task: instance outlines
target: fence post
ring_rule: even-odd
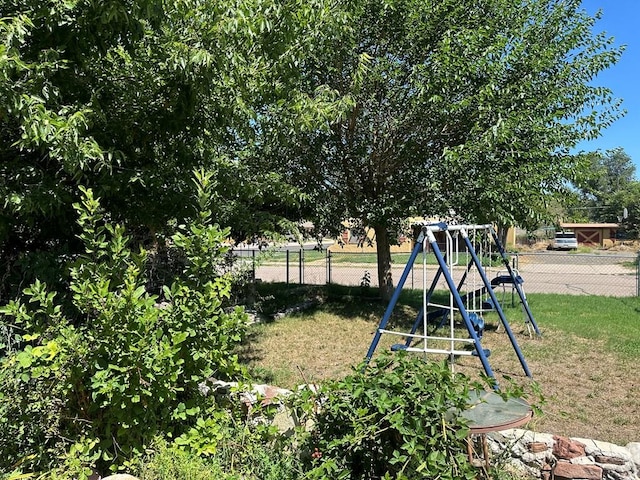
[[[331,251],[327,249],[326,260],[326,267],[327,271],[326,274],[327,284],[331,284]]]
[[[299,281],[300,285],[304,284],[304,249],[302,248],[300,249],[299,258]]]
[[[252,283],[255,283],[256,277],[256,271],[255,250],[252,250]]]
[[[640,296],[640,252],[638,252],[638,254],[636,264],[636,293],[639,298]]]
[[[288,286],[289,282],[289,251],[287,248],[286,253],[286,283]]]

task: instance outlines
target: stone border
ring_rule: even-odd
[[[488,445],[494,458],[500,458],[529,475],[543,479],[570,480],[578,479],[593,480],[639,480],[638,475],[640,468],[640,442],[633,442],[624,447],[591,439],[571,438],[519,429],[513,429],[487,434]]]

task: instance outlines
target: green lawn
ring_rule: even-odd
[[[330,255],[332,264],[358,264],[377,265],[377,253],[343,252],[339,250],[334,252],[319,251],[313,250],[304,250],[303,257],[305,262],[326,261],[327,256]],[[260,261],[264,264],[282,264],[288,261],[293,264],[297,264],[300,259],[300,251],[290,251],[287,257],[287,252],[256,252],[256,259]],[[410,257],[410,253],[392,253],[391,258],[392,264],[397,265],[406,265]],[[467,265],[471,259],[467,253],[462,253],[455,259],[457,264],[463,265]],[[430,251],[426,256],[427,265],[435,265],[438,263],[434,254]],[[420,254],[415,259],[414,264],[423,264],[423,255]],[[482,258],[483,265],[487,265],[491,264],[488,258]]]
[[[623,298],[596,296],[577,296],[553,294],[530,294],[527,299],[534,314],[544,324],[585,339],[604,340],[609,350],[622,355],[636,359],[640,359],[640,297]]]
[[[276,263],[277,264],[286,263],[287,258],[290,263],[298,263],[300,258],[300,250],[285,252],[273,252],[269,251],[261,252],[256,252],[256,259],[268,264]],[[305,262],[312,262],[326,259],[327,251],[308,250],[304,250],[302,254]]]

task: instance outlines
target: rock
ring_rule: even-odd
[[[272,420],[271,425],[275,426],[281,434],[285,436],[289,436],[293,434],[295,428],[299,423],[293,412],[289,408],[285,408],[278,411],[275,415]]]
[[[247,323],[250,325],[258,323],[264,323],[267,319],[267,317],[259,312],[252,310],[245,309],[245,313],[247,314],[247,319],[248,317]]]
[[[240,389],[241,385],[236,382],[228,382],[212,379],[198,385],[200,392],[204,395],[214,394],[235,401],[244,406],[247,413],[253,422],[258,423],[263,423],[268,421],[266,418],[261,416],[258,408],[257,412],[253,409],[259,402],[261,406],[273,405],[277,408],[272,423],[283,434],[288,435],[292,433],[295,426],[297,426],[297,420],[282,400],[292,394],[292,391],[270,385],[262,384],[258,384],[250,385],[250,389]]]
[[[532,466],[537,468],[541,468],[545,463],[549,461],[551,456],[547,452],[546,450],[542,452],[534,452],[536,453],[530,452],[524,453],[521,458],[521,461],[527,465]]]
[[[585,444],[575,440],[572,440],[566,437],[554,436],[553,438],[555,442],[553,449],[553,454],[559,459],[567,459],[567,460],[578,457],[585,456]],[[572,477],[576,479],[581,477]]]
[[[292,392],[289,390],[269,385],[261,384],[251,385],[251,390],[238,390],[239,384],[236,382],[228,382],[212,379],[210,379],[198,385],[199,391],[206,396],[212,393],[218,395],[227,396],[231,397],[233,395],[237,396],[241,402],[248,406],[256,403],[259,399],[262,405],[268,405],[274,403],[281,403],[279,399],[289,396]]]
[[[640,442],[632,442],[628,444],[627,443],[626,448],[629,453],[632,460],[635,463],[636,467],[640,469]]]
[[[254,388],[262,397],[262,404],[265,405],[273,403],[279,403],[279,399],[287,397],[292,394],[291,390],[281,388],[269,385],[255,385]]]
[[[638,469],[635,458],[640,459],[640,442],[622,447],[610,443],[589,439],[571,438],[517,429],[488,433],[487,438],[491,452],[495,455],[509,455],[508,462],[531,476],[548,480],[555,478],[562,480],[570,479],[609,480],[640,480],[637,475]],[[550,465],[560,464],[559,469],[552,478]]]
[[[314,299],[310,300],[307,300],[299,304],[289,308],[285,309],[284,311],[278,312],[274,315],[274,319],[280,319],[293,314],[302,312],[310,309],[314,307],[319,303],[319,299]]]
[[[490,447],[494,450],[501,452],[508,448],[510,454],[516,457],[521,457],[526,454],[530,453],[527,447],[530,443],[545,443],[549,449],[553,444],[553,437],[549,434],[541,433],[520,429],[509,429],[498,432],[493,432],[487,435]]]
[[[544,452],[548,449],[548,445],[546,443],[542,442],[531,442],[527,444],[527,449],[532,453],[537,453]]]
[[[625,465],[626,461],[623,459],[619,457],[615,457],[603,455],[595,455],[594,459],[596,463],[605,464],[621,465]]]
[[[552,466],[548,463],[546,463],[541,467],[540,472],[540,478],[543,480],[549,480],[551,479],[552,469],[553,471]]]
[[[602,480],[603,476],[603,469],[595,465],[585,465],[575,464],[564,461],[559,461],[553,470],[553,475],[556,480],[571,480],[575,479],[588,480]]]
[[[581,442],[585,445],[585,449],[586,455],[592,456],[599,455],[605,455],[605,456],[622,458],[626,461],[631,461],[631,457],[628,449],[611,443],[588,439],[574,438],[573,440]]]

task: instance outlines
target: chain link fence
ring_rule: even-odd
[[[509,253],[512,266],[523,279],[525,292],[629,297],[640,296],[640,253],[612,253],[606,252],[595,254],[553,252]],[[376,253],[362,253],[301,250],[282,251],[234,250],[234,254],[255,279],[266,282],[281,282],[303,284],[324,284],[331,283],[350,286],[365,286],[378,287]],[[427,256],[425,264],[420,254],[405,283],[405,288],[422,290],[425,280],[428,286],[438,268],[434,257]],[[394,253],[392,257],[392,274],[395,282],[399,279],[409,258],[409,253]],[[490,278],[503,274],[505,267],[497,260],[484,267]],[[454,279],[461,278],[466,268],[467,258],[459,258],[457,266],[453,268]],[[473,268],[466,282],[481,281],[473,277]]]
[[[582,294],[626,297],[631,296],[640,296],[640,256],[636,254],[614,254],[610,253],[596,254],[562,254],[550,253],[521,253],[513,257],[517,268],[520,274],[527,283],[527,292],[543,293]]]

